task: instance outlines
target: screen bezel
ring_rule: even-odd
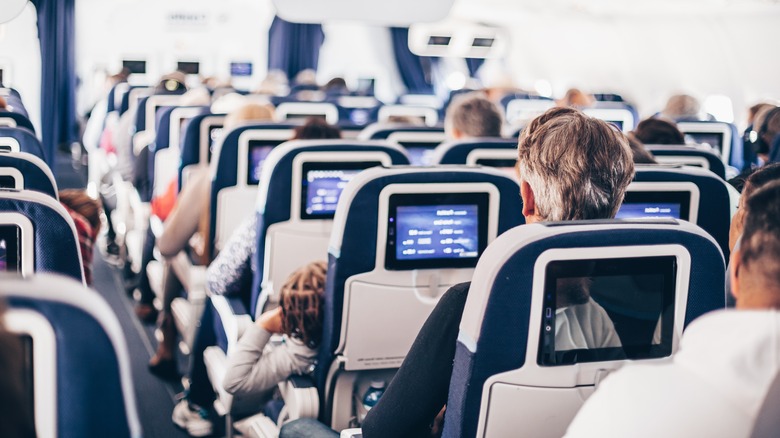
[[[177,66],[176,70],[187,75],[200,75],[200,65],[201,65],[200,61],[177,61]]]
[[[680,217],[674,219],[679,219],[689,221],[690,216],[691,196],[691,192],[687,191],[627,191],[623,202],[620,208],[626,204],[651,204],[655,203],[680,204]],[[636,218],[623,218],[626,219],[638,219]]]
[[[23,262],[22,255],[22,248],[23,246],[21,225],[5,223],[0,225],[0,241],[4,239],[6,240],[6,269],[0,271],[1,272],[15,274],[21,274]],[[14,257],[9,257],[10,254]]]
[[[722,137],[722,143],[720,153],[721,160],[727,165],[729,164],[731,154],[732,140],[732,135],[731,128],[727,123],[707,122],[678,122],[678,129],[684,134],[720,134]]]
[[[673,350],[675,308],[677,299],[675,292],[679,270],[677,255],[641,256],[631,257],[606,257],[547,261],[544,268],[544,287],[540,333],[538,341],[537,364],[543,367],[567,366],[584,363],[602,362],[618,360],[658,359],[670,356]],[[609,275],[627,275],[660,274],[664,276],[662,321],[661,326],[661,343],[657,345],[630,346],[569,350],[558,352],[554,350],[555,336],[554,332],[556,309],[555,279],[585,276],[604,276]],[[550,272],[554,266],[565,266],[567,276],[555,276]]]
[[[488,227],[490,194],[486,192],[446,192],[442,193],[402,193],[390,195],[388,201],[387,222],[387,232],[385,242],[385,270],[400,271],[422,269],[447,269],[474,268],[487,246],[488,240]],[[478,235],[478,253],[477,257],[459,258],[429,258],[417,260],[398,260],[396,253],[396,243],[397,207],[402,206],[431,206],[433,205],[477,205]]]
[[[279,141],[280,145],[292,138],[294,135],[294,130],[287,128],[283,128],[271,127],[270,129],[254,128],[246,129],[239,135],[237,152],[238,156],[236,172],[240,176],[236,178],[236,185],[240,187],[253,187],[257,184],[248,184],[248,170],[250,165],[249,154],[249,143],[254,140],[265,141]],[[218,149],[216,142],[213,159],[219,159],[223,142],[231,132],[225,132],[223,136]],[[267,157],[263,162],[268,161]]]
[[[308,117],[323,117],[328,124],[333,125],[337,124],[339,120],[339,114],[338,109],[335,105],[328,103],[316,102],[285,102],[278,105],[275,111],[275,114],[278,121],[303,120]]]
[[[223,115],[211,115],[203,118],[200,123],[198,163],[205,164],[210,162],[209,149],[211,145],[210,132],[213,127],[223,127],[225,116]]]
[[[261,177],[258,177],[256,181],[253,177],[254,165],[253,167],[252,153],[254,149],[261,148],[270,147],[269,154],[273,149],[286,140],[270,139],[250,139],[247,144],[247,151],[246,156],[247,160],[246,183],[247,186],[253,186],[259,184]],[[252,145],[253,142],[274,143],[272,144]],[[263,161],[264,162],[268,157],[268,153]],[[262,161],[260,165],[262,169]]]
[[[635,181],[629,184],[626,193],[627,197],[629,193],[638,192],[686,192],[690,193],[690,202],[688,206],[688,217],[687,221],[696,225],[698,218],[698,214],[700,199],[700,192],[698,186],[692,182],[684,182],[678,181],[674,182],[654,181],[643,181],[639,182]],[[681,217],[682,215],[682,207],[681,209]]]
[[[635,123],[634,117],[631,111],[626,108],[586,108],[582,111],[587,115],[609,123],[620,122],[623,124],[619,129],[623,132],[628,132],[634,129]],[[617,124],[613,126],[617,128]]]
[[[307,176],[310,171],[323,171],[365,170],[374,167],[382,166],[384,164],[379,161],[346,161],[344,162],[303,162],[301,169],[301,184],[299,196],[300,196],[300,212],[299,216],[301,220],[325,220],[332,219],[335,215],[335,211],[328,213],[307,213],[308,201],[308,181]]]

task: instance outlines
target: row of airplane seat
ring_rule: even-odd
[[[249,436],[284,436],[288,426],[315,419],[343,437],[410,434],[406,421],[389,422],[392,402],[416,393],[423,404],[444,391],[442,436],[562,436],[585,402],[609,375],[630,363],[661,363],[675,356],[687,326],[703,315],[727,307],[726,264],[731,252],[729,234],[739,195],[726,181],[732,137],[718,136],[719,148],[678,145],[647,145],[659,164],[608,167],[618,173],[596,178],[588,162],[567,173],[519,181],[518,175],[539,175],[529,161],[547,159],[518,154],[518,141],[497,136],[451,139],[440,126],[348,126],[359,138],[295,139],[307,127],[333,128],[316,119],[235,123],[234,114],[215,114],[205,103],[190,104],[177,94],[141,97],[143,88],[114,87],[109,94],[109,110],[117,117],[105,126],[130,144],[129,165],[137,169],[132,182],[117,172],[118,151],[103,147],[91,152],[91,194],[104,198],[110,185],[118,202],[106,212],[126,263],[148,280],[156,308],[184,341],[176,346],[169,331],[167,342],[190,356],[186,396],[174,409],[171,420],[195,437],[211,434],[213,427],[195,411],[204,407],[224,416],[229,436],[235,428]],[[87,288],[75,221],[57,201],[57,188],[39,142],[21,126],[0,128],[0,236],[4,267],[22,277],[4,281],[0,293],[9,304],[5,322],[34,359],[24,372],[38,436],[142,436],[124,337],[111,310]],[[268,405],[268,393],[235,385],[235,354],[246,354],[247,342],[263,330],[272,349],[289,348],[313,325],[318,331],[306,347],[311,365],[272,384],[283,401]],[[616,208],[608,214],[584,204],[571,218],[599,220],[552,221],[549,187],[580,171],[582,191],[620,179],[605,196]],[[318,261],[328,262],[314,321],[294,326],[294,313],[312,310],[288,298],[299,291],[287,283],[302,267]],[[225,295],[215,292],[213,280],[238,246],[252,248],[240,278],[223,278],[239,290]],[[457,331],[431,337],[451,349],[452,357],[421,359],[436,318],[450,319]],[[171,254],[166,248],[177,219],[196,218],[193,245]],[[161,356],[149,367],[165,377],[179,377],[175,360]],[[428,360],[450,360],[451,374],[433,376],[426,368],[409,369]],[[552,112],[578,123],[596,123],[597,112]],[[610,140],[622,139],[623,126],[598,124]],[[125,100],[133,135],[116,126]],[[302,106],[298,116],[320,114],[327,119],[330,109]],[[598,109],[631,110],[613,96]],[[462,314],[439,307],[462,298]],[[252,228],[252,240],[242,241],[236,231]],[[532,95],[507,100],[541,101]],[[611,158],[626,161],[624,150]]]

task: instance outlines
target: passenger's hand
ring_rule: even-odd
[[[271,333],[282,333],[282,311],[281,307],[276,308],[276,309],[265,312],[258,318],[257,322],[257,326]]]

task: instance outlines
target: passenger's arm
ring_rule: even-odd
[[[156,245],[163,257],[168,258],[174,257],[187,246],[190,239],[197,231],[201,215],[207,208],[210,197],[210,181],[208,169],[203,168],[195,176],[182,190],[178,197],[174,207],[164,224],[165,228],[162,235],[157,240]]]
[[[235,395],[241,395],[254,394],[272,389],[276,385],[290,376],[304,371],[305,366],[309,364],[309,358],[296,353],[291,346],[284,344],[270,350],[264,350],[272,334],[281,332],[281,308],[262,314],[257,323],[251,325],[245,332],[228,358],[227,370],[223,384],[226,391]],[[310,355],[313,360],[314,352]]]
[[[431,426],[439,412],[446,403],[452,370],[459,327],[468,292],[469,283],[462,283],[453,287],[444,294],[421,329],[400,368],[375,407],[369,411],[362,425],[363,437],[368,438],[391,437],[429,437],[431,433]]]
[[[251,260],[257,244],[256,239],[256,231],[257,223],[256,216],[253,212],[250,218],[246,219],[232,234],[225,247],[208,267],[206,278],[209,292],[214,295],[235,295],[251,285],[252,277],[252,264]]]

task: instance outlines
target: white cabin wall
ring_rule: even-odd
[[[780,98],[780,82],[775,78],[780,62],[774,55],[780,45],[780,6],[750,5],[743,7],[725,7],[713,3],[680,2],[688,7],[664,4],[632,2],[617,11],[605,8],[572,5],[539,7],[531,1],[518,2],[461,0],[453,11],[453,16],[505,26],[510,32],[512,45],[505,63],[520,86],[531,90],[538,79],[550,81],[555,97],[561,96],[567,88],[574,86],[593,92],[608,91],[619,92],[638,105],[641,116],[646,117],[661,109],[670,95],[679,92],[689,93],[703,99],[712,94],[726,95],[732,99],[736,122],[743,127],[747,107],[761,100]],[[595,1],[594,5],[610,3]]]
[[[79,94],[79,108],[83,113],[101,96],[106,71],[110,74],[120,71],[122,59],[147,59],[147,73],[145,82],[152,84],[162,75],[176,69],[176,61],[200,61],[200,75],[228,78],[230,62],[249,61],[253,62],[253,76],[246,86],[253,87],[266,75],[268,30],[275,13],[271,1],[244,0],[77,0],[77,68],[82,84]]]
[[[40,112],[41,64],[40,45],[38,37],[36,9],[32,4],[28,4],[20,15],[8,23],[0,24],[0,68],[5,69],[4,85],[17,89],[21,95],[26,109],[35,128],[37,133],[41,132]]]

